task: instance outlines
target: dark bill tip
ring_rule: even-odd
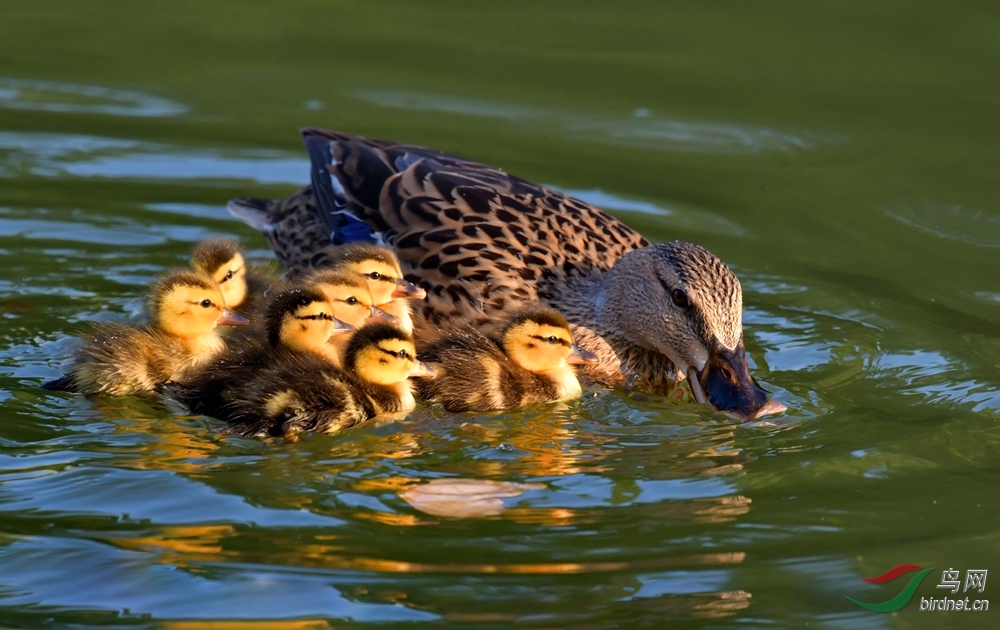
[[[708,361],[697,377],[708,403],[720,411],[732,413],[744,419],[753,419],[781,411],[786,408],[777,401],[769,401],[769,393],[758,385],[751,376],[746,359],[742,339],[735,349],[730,350],[716,342]]]

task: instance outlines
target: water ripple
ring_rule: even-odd
[[[90,113],[136,117],[164,117],[180,115],[188,111],[188,107],[175,101],[135,91],[60,82],[0,77],[0,108],[61,113]]]

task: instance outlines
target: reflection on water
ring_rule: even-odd
[[[0,178],[28,174],[45,177],[65,176],[115,178],[170,179],[230,179],[247,180],[263,184],[304,184],[308,182],[308,160],[305,156],[269,150],[227,150],[175,147],[152,143],[90,136],[38,133],[0,132]]]
[[[180,103],[164,98],[129,90],[117,90],[104,87],[49,81],[0,77],[0,108],[74,114],[87,113],[141,117],[156,117],[177,116],[186,113],[188,108]]]
[[[982,209],[971,208],[960,204],[946,204],[925,203],[917,205],[899,205],[882,207],[882,211],[888,216],[906,225],[939,237],[958,241],[982,247],[995,248],[1000,247],[1000,214]]]
[[[822,144],[842,144],[846,141],[840,136],[813,133],[802,135],[744,124],[656,118],[648,108],[639,108],[624,118],[606,118],[577,112],[525,106],[486,100],[420,92],[381,90],[352,90],[346,95],[383,107],[501,119],[523,124],[526,130],[535,133],[551,133],[553,129],[562,129],[562,137],[571,140],[608,144],[623,147],[690,153],[717,154],[749,154],[772,151],[781,152],[813,149]]]

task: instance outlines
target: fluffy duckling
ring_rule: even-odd
[[[400,319],[377,306],[376,302],[365,279],[357,274],[342,270],[328,268],[315,271],[303,280],[303,285],[319,289],[331,304],[335,317],[353,326],[358,327],[378,321],[400,325]]]
[[[69,374],[59,379],[46,383],[43,388],[89,394],[102,393],[121,396],[152,392],[168,381],[183,379],[223,351],[226,346],[216,331],[216,325],[243,326],[247,320],[225,308],[223,295],[215,281],[205,273],[182,270],[168,273],[156,281],[151,291],[148,308],[153,320],[148,326],[109,325],[99,326],[76,355]]]
[[[366,243],[353,243],[339,247],[330,259],[335,268],[358,274],[366,278],[372,296],[377,306],[399,319],[399,326],[408,334],[413,334],[413,325],[410,308],[409,300],[422,300],[426,298],[426,290],[404,279],[398,259],[390,249]]]
[[[290,361],[297,356],[306,354],[333,365],[340,365],[343,345],[353,328],[333,316],[331,306],[324,295],[317,289],[295,287],[279,291],[267,301],[263,324],[264,334],[260,337],[247,337],[238,340],[225,352],[200,371],[183,381],[170,386],[170,392],[194,412],[225,419],[231,412],[227,408],[234,390],[268,367]]]
[[[259,373],[237,391],[233,399],[230,432],[246,436],[277,436],[292,437],[304,431],[334,433],[383,414],[409,412],[416,406],[408,378],[434,375],[434,371],[416,359],[413,339],[397,326],[384,323],[372,323],[353,333],[347,345],[343,371],[311,356],[301,356],[292,361],[283,362]]]
[[[518,311],[504,321],[496,341],[469,327],[450,331],[423,352],[422,357],[440,373],[437,379],[419,382],[418,393],[427,400],[442,403],[446,410],[453,412],[503,410],[530,404],[573,399],[583,391],[571,364],[591,364],[597,361],[597,356],[576,346],[567,321],[554,309],[534,305]]]
[[[220,286],[227,308],[240,310],[246,313],[253,313],[259,299],[276,281],[260,273],[248,268],[241,246],[234,240],[220,238],[206,240],[199,243],[192,252],[191,265],[196,269],[211,275]]]

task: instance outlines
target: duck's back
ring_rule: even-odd
[[[429,291],[422,314],[433,324],[456,318],[481,324],[527,302],[546,298],[545,282],[575,275],[588,275],[611,267],[624,253],[648,244],[638,233],[589,204],[511,175],[502,170],[422,147],[367,139],[332,131],[307,129],[302,132],[312,163],[312,186],[284,201],[235,200],[229,207],[234,214],[264,232],[286,267],[321,266],[326,248],[350,241],[369,240],[390,244],[408,269],[408,277]]]
[[[418,379],[415,383],[421,398],[442,404],[446,410],[454,412],[506,410],[530,404],[554,401],[561,398],[561,389],[552,380],[524,369],[511,360],[494,341],[477,330],[467,326],[449,330],[440,340],[417,352],[420,358],[438,369],[438,377],[431,379]]]

